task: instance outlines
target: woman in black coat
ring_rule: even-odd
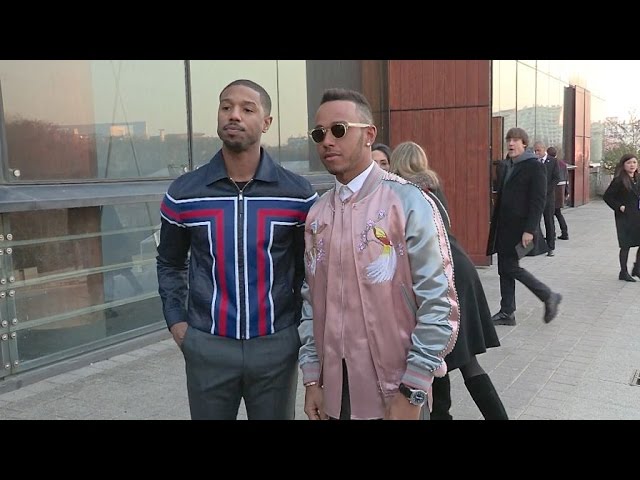
[[[630,248],[640,246],[640,188],[638,174],[638,160],[635,154],[625,154],[621,158],[616,168],[613,180],[603,195],[603,200],[614,210],[617,236],[620,249],[619,256],[620,267],[619,280],[634,282],[633,276],[640,278],[640,248],[636,253],[636,259],[630,276],[627,267],[628,256]]]
[[[460,312],[460,327],[454,349],[444,358],[449,372],[460,368],[466,387],[486,420],[507,420],[508,416],[500,398],[490,378],[477,361],[476,355],[486,352],[487,348],[501,346],[491,318],[491,314],[482,285],[474,265],[462,247],[451,233],[446,201],[437,174],[428,168],[428,159],[423,149],[414,142],[404,142],[397,146],[391,157],[391,171],[416,184],[431,198],[438,208],[445,224],[449,240],[454,269],[454,282],[458,297]],[[449,374],[443,377],[434,379],[432,388],[433,402],[430,419],[434,420],[443,419],[452,420],[449,410],[451,406]]]

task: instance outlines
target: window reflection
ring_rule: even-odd
[[[193,137],[193,163],[196,168],[207,163],[223,145],[217,135],[217,114],[219,102],[219,95],[224,87],[231,82],[238,79],[249,79],[261,85],[270,95],[272,102],[272,110],[273,122],[268,132],[262,136],[262,143],[268,150],[272,157],[276,157],[279,140],[278,133],[280,129],[280,112],[277,97],[278,74],[276,60],[249,61],[245,60],[190,60]]]
[[[335,87],[350,88],[363,92],[370,101],[381,132],[381,142],[385,139],[388,115],[385,61],[329,60],[265,60],[259,61],[237,60],[198,60],[190,62],[192,94],[194,167],[205,165],[222,146],[216,132],[218,100],[221,89],[234,80],[242,78],[253,80],[265,88],[271,97],[273,122],[271,128],[262,138],[262,143],[277,162],[296,173],[326,172],[317,155],[315,146],[309,139],[306,132],[314,125],[314,115],[325,89]]]
[[[548,92],[548,99],[546,119],[546,123],[543,123],[541,127],[546,138],[547,145],[556,147],[558,158],[564,158],[565,147],[564,144],[564,84],[556,78],[548,76],[549,87]]]
[[[536,67],[539,72],[542,72],[548,74],[552,72],[550,68],[550,61],[548,60],[537,60],[536,63]]]
[[[517,91],[516,84],[516,61],[510,60],[501,60],[493,62],[494,87],[493,92],[493,117],[502,117],[502,129],[501,140],[503,143],[502,151],[506,151],[506,143],[503,137],[509,129],[516,126],[516,95]]]
[[[564,83],[568,83],[573,74],[574,71],[580,68],[581,61],[563,60],[549,60],[549,70],[552,76],[560,80]]]
[[[524,63],[518,62],[517,67],[517,126],[524,129],[529,135],[532,148],[533,144],[532,140],[536,139],[535,122],[536,71],[532,68]]]
[[[567,75],[568,67],[564,63],[559,71],[560,64],[554,61],[537,61],[538,70],[531,68],[532,62],[500,60],[493,62],[493,123],[498,126],[502,121],[503,136],[508,129],[516,126],[521,127],[528,131],[531,141],[541,140],[548,146],[555,146],[558,150],[558,154],[562,159],[566,150],[564,142],[571,139],[564,138],[565,127],[564,122],[564,92],[566,85],[559,77]],[[497,140],[497,133],[493,132],[494,144]],[[497,147],[493,152],[501,152]],[[516,98],[517,100],[517,116],[516,113]],[[507,147],[503,142],[503,148]]]
[[[176,177],[188,165],[184,65],[183,61],[101,61],[62,61],[2,60],[0,64],[0,79],[8,155],[5,164],[13,172],[20,170],[20,177],[9,175],[9,180],[29,181],[138,178],[143,177]]]
[[[11,271],[3,274],[15,277],[15,312],[18,319],[18,354],[21,361],[34,361],[46,355],[60,354],[81,345],[103,341],[117,334],[133,335],[137,329],[158,324],[161,320],[155,269],[156,244],[159,218],[157,204],[142,204],[121,205],[65,209],[7,214],[5,224],[10,226],[14,238],[8,244],[13,249]]]
[[[557,87],[556,80],[552,79],[547,73],[537,72],[537,79],[536,106],[536,121],[534,141],[541,141],[547,146],[553,146],[560,150],[562,145],[563,136],[562,125],[562,113],[563,111],[562,102],[559,96],[560,92]]]

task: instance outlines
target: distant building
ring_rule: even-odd
[[[137,137],[148,138],[146,121],[134,121],[136,122],[118,123],[102,123],[78,125],[59,125],[58,128],[62,130],[70,131],[77,135],[85,136],[108,137],[124,137],[128,136]]]
[[[532,141],[542,141],[548,146],[558,146],[562,145],[563,139],[563,130],[562,121],[563,105],[556,105],[552,106],[544,106],[528,107],[517,110],[512,109],[494,112],[494,116],[503,116],[505,125],[517,125],[527,131]]]

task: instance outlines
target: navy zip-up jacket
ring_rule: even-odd
[[[205,165],[174,180],[161,204],[161,229],[157,260],[158,281],[164,316],[168,327],[184,321],[194,328],[216,335],[239,339],[245,339],[268,335],[299,322],[302,302],[300,291],[304,275],[304,224],[308,211],[318,197],[308,180],[276,164],[262,147],[261,158],[254,178],[240,190],[227,175],[221,150]]]

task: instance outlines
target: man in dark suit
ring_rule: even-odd
[[[545,229],[545,236],[548,249],[547,256],[555,256],[555,243],[556,238],[555,231],[555,221],[554,217],[555,207],[555,193],[556,187],[560,179],[560,172],[557,159],[547,154],[545,144],[540,141],[534,142],[534,153],[538,156],[539,160],[545,167],[546,179],[546,199],[543,214]]]
[[[556,293],[526,270],[519,266],[519,258],[516,249],[517,244],[527,247],[534,239],[534,234],[538,228],[546,200],[546,176],[545,169],[535,154],[525,150],[528,143],[528,136],[525,130],[518,128],[511,128],[506,135],[509,159],[502,164],[498,172],[498,190],[490,228],[487,250],[487,256],[497,252],[501,297],[501,309],[492,319],[496,325],[515,325],[515,282],[516,278],[545,304],[544,322],[548,323],[556,317],[562,296]]]
[[[569,181],[567,164],[561,159],[557,157],[557,150],[554,146],[547,147],[547,155],[556,159],[558,164],[560,176],[557,184],[555,188],[555,206],[554,215],[557,219],[561,230],[561,235],[556,238],[564,240],[569,240],[568,231],[568,227],[565,219],[562,213],[562,210],[569,195]]]

